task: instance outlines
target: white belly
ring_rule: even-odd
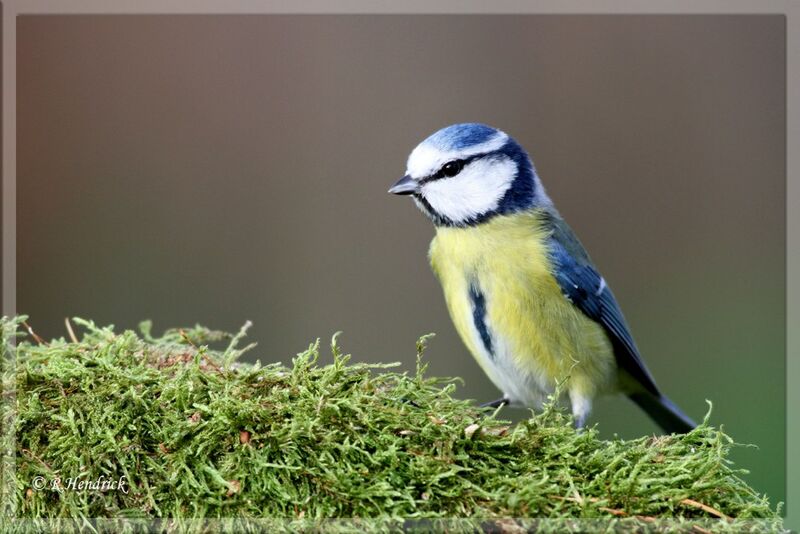
[[[539,409],[553,391],[553,387],[549,385],[542,372],[538,372],[534,369],[524,369],[517,365],[509,343],[504,338],[501,332],[496,331],[492,324],[491,317],[487,314],[484,319],[492,340],[492,354],[488,351],[475,324],[472,306],[466,307],[469,312],[469,317],[465,317],[463,322],[468,325],[472,343],[475,348],[474,354],[478,363],[493,383],[513,405]]]

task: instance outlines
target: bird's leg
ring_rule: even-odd
[[[583,429],[585,425],[591,410],[591,398],[573,389],[569,391],[575,428],[579,430]]]
[[[480,407],[485,408],[496,408],[507,405],[510,403],[509,399],[506,395],[500,398],[493,401],[487,402],[480,405]]]
[[[574,424],[576,429],[580,431],[584,429],[586,423],[587,415],[583,414],[578,416],[574,417]]]

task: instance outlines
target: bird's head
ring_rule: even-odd
[[[420,143],[410,154],[405,175],[389,189],[390,193],[412,196],[418,207],[439,226],[468,226],[482,223],[497,215],[505,215],[519,211],[550,204],[529,157],[519,144],[505,133],[489,126],[475,123],[464,123],[449,126],[438,131]]]

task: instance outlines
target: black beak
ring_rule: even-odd
[[[395,183],[391,187],[388,191],[390,193],[400,195],[410,195],[416,193],[418,190],[418,185],[416,181],[410,177],[411,176],[406,175]]]

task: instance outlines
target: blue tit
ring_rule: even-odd
[[[643,361],[613,293],[574,234],[553,205],[526,151],[508,134],[483,124],[467,123],[442,128],[415,147],[408,158],[406,174],[389,189],[390,194],[410,195],[420,210],[434,222],[436,233],[429,250],[430,265],[442,286],[449,313],[462,340],[489,378],[505,395],[488,406],[507,404],[539,409],[562,380],[577,427],[584,426],[594,398],[601,394],[624,392],[667,432],[687,432],[697,425],[660,392]]]

